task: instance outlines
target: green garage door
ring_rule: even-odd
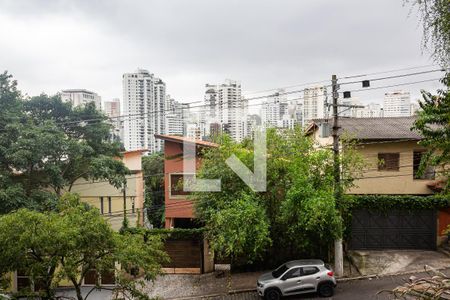
[[[350,248],[354,250],[373,249],[417,249],[436,250],[436,232],[437,222],[436,211],[432,210],[419,210],[415,211],[403,210],[394,210],[386,212],[381,212],[365,210],[354,210],[352,218],[352,226],[351,233]]]

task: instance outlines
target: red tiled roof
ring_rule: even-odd
[[[219,145],[215,143],[212,142],[199,140],[193,139],[187,137],[168,135],[161,135],[155,134],[156,138],[168,141],[179,143],[183,143],[185,142],[190,143],[194,143],[197,145],[208,147],[219,147]]]

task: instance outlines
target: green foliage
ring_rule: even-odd
[[[441,175],[444,177],[450,175],[448,165],[450,162],[450,93],[449,89],[450,85],[450,74],[449,72],[443,80],[446,90],[440,90],[436,96],[422,90],[423,100],[419,103],[422,110],[418,112],[418,117],[414,125],[413,129],[418,131],[424,138],[418,143],[427,148],[428,152],[423,157],[419,171],[419,173],[423,173],[427,165],[437,166],[441,167]],[[448,191],[449,187],[448,178],[444,190]]]
[[[95,270],[100,274],[106,271],[115,271],[117,289],[139,294],[138,284],[143,284],[143,280],[136,280],[127,271],[133,268],[138,268],[145,279],[153,280],[160,271],[160,263],[168,259],[162,249],[161,240],[156,236],[148,237],[144,239],[144,235],[127,233],[121,234],[113,231],[106,221],[100,215],[98,210],[80,202],[76,195],[66,194],[59,203],[57,211],[44,213],[23,209],[0,217],[0,277],[14,270],[22,270],[35,281],[41,282],[44,288],[43,299],[53,299],[55,286],[64,278],[68,278],[74,286],[79,300],[84,299],[81,293],[80,287],[87,273],[91,270]]]
[[[49,96],[44,94],[34,97],[28,98],[21,95],[10,75],[6,73],[0,74],[0,160],[0,213],[5,213],[21,207],[44,210],[53,208],[56,204],[56,199],[66,191],[70,191],[75,181],[81,178],[88,180],[108,180],[113,186],[122,187],[126,176],[130,171],[115,157],[121,157],[120,146],[117,142],[110,142],[109,135],[111,126],[107,121],[107,117],[95,108],[94,104],[90,103],[80,107],[73,108],[70,103],[63,103],[59,95]]]
[[[336,212],[333,191],[333,153],[327,149],[315,149],[311,140],[304,135],[300,128],[279,133],[274,130],[267,131],[267,192],[255,193],[225,164],[225,160],[232,154],[236,155],[245,165],[252,169],[253,163],[253,143],[248,139],[239,144],[233,142],[226,136],[220,138],[220,148],[205,150],[203,154],[202,166],[198,176],[202,178],[221,178],[222,192],[199,192],[192,195],[195,205],[196,216],[206,225],[206,235],[217,256],[230,256],[249,262],[262,261],[266,266],[277,264],[281,261],[294,258],[326,255],[326,250],[331,241],[342,234],[341,220]],[[354,162],[360,158],[351,151],[352,157],[341,157],[345,174],[344,189],[352,185],[352,169],[360,164]]]
[[[127,229],[126,231],[133,234],[140,234],[145,236],[154,235],[159,236],[163,239],[176,239],[180,240],[193,239],[203,239],[205,230],[204,228],[192,228],[188,229],[182,228],[170,228],[172,229],[161,228],[147,229],[140,227],[141,228],[136,227],[132,227]]]
[[[442,66],[449,66],[450,58],[450,2],[447,0],[403,0],[417,6],[421,16],[424,36],[423,41],[423,45],[427,48],[431,50],[434,60]]]
[[[155,153],[153,154],[142,158],[142,164],[145,186],[145,206],[147,209],[147,213],[148,219],[152,225],[156,228],[164,227],[164,178],[164,153]]]
[[[226,207],[222,208],[219,213],[213,214],[209,223],[207,235],[210,239],[210,245],[212,249],[223,249],[221,254],[226,257],[230,257],[241,254],[245,254],[250,262],[253,258],[257,258],[271,243],[269,236],[269,222],[265,214],[264,208],[256,202],[252,196],[248,194],[244,194],[239,198],[232,202],[228,203]],[[244,223],[252,225],[250,226],[243,226]]]
[[[422,210],[427,209],[441,209],[450,207],[450,195],[436,195],[428,196],[406,195],[346,195],[342,201],[348,210],[357,209],[366,209],[382,211],[389,211],[395,209]]]

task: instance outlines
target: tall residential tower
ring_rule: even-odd
[[[162,140],[155,138],[155,134],[165,134],[165,121],[164,117],[165,113],[166,89],[165,83],[161,79],[156,77],[145,69],[139,69],[133,73],[125,73],[123,76],[123,104],[124,124],[124,145],[126,150],[131,150],[146,149],[152,153],[162,151]]]
[[[230,135],[230,137],[236,141],[241,141],[247,136],[247,119],[248,101],[243,98],[241,94],[241,86],[240,82],[232,80],[226,80],[224,84],[216,85],[206,84],[205,98],[205,102],[208,108],[207,111],[210,123],[216,123],[221,125],[221,130]]]

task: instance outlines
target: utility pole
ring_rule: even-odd
[[[332,129],[333,145],[334,172],[334,191],[336,210],[337,208],[339,212],[339,204],[341,197],[340,159],[339,140],[339,124],[338,101],[338,91],[337,76],[332,74],[332,96],[333,100],[332,104],[333,108],[333,125]],[[335,253],[334,257],[335,261],[335,272],[337,276],[343,276],[343,248],[342,237],[339,238],[334,241],[334,247]]]
[[[124,215],[123,220],[122,227],[127,227],[128,225],[127,213],[126,202],[127,196],[126,194],[127,184],[125,180],[123,191],[123,213]]]

